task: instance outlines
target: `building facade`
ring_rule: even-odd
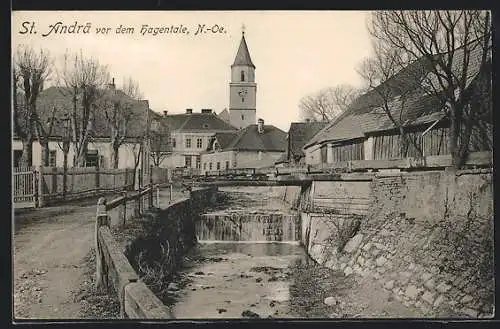
[[[160,164],[160,167],[171,168],[184,168],[201,169],[201,153],[207,149],[210,140],[216,133],[233,132],[237,129],[218,117],[211,109],[202,109],[201,112],[193,113],[193,109],[186,109],[185,114],[172,114],[164,113],[164,121],[169,127],[170,131],[170,145],[171,151]]]
[[[206,151],[201,154],[202,169],[202,173],[225,170],[235,168],[258,168],[273,167],[275,162],[286,152],[287,141],[285,132],[272,125],[264,125],[264,119],[259,119],[257,124],[248,126],[235,132],[225,133],[218,133],[212,138]]]

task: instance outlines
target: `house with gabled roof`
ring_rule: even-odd
[[[202,173],[235,168],[261,168],[274,166],[275,161],[281,157],[286,151],[286,133],[280,129],[272,125],[265,125],[263,119],[259,119],[257,125],[250,125],[243,129],[232,132],[224,132],[216,133],[210,141],[206,150],[201,155],[202,169]]]
[[[210,109],[203,109],[196,114],[192,109],[186,109],[185,113],[177,114],[169,114],[165,111],[161,121],[169,127],[170,137],[171,153],[165,157],[161,164],[161,167],[170,168],[184,168],[201,169],[201,154],[207,147],[212,137],[217,133],[229,133],[237,131],[237,129],[219,117]]]
[[[319,121],[310,121],[309,119],[304,122],[292,122],[287,135],[287,148],[285,153],[276,161],[276,165],[301,165],[305,164],[305,155],[303,151],[303,146],[323,128],[327,125],[327,122]]]
[[[115,100],[126,103],[129,117],[123,129],[124,135],[122,132],[123,141],[118,150],[118,168],[134,168],[140,144],[144,143],[145,155],[140,157],[138,168],[142,168],[143,164],[148,167],[148,143],[143,137],[147,135],[149,123],[149,115],[151,111],[147,100],[135,100],[116,87],[114,82],[109,84],[98,102],[104,101],[107,97],[111,97]],[[64,155],[61,144],[64,136],[71,133],[71,127],[60,122],[49,125],[49,122],[63,118],[73,107],[71,93],[65,92],[64,87],[52,86],[41,91],[37,100],[37,113],[41,122],[53,128],[48,132],[49,148],[49,166],[56,167],[63,167]],[[99,103],[94,114],[93,127],[85,158],[85,166],[89,167],[112,168],[111,149],[111,132],[103,103]],[[12,143],[14,166],[17,166],[22,153],[22,142],[14,128]],[[35,139],[32,149],[32,166],[38,166],[42,164],[42,151],[40,143]],[[74,148],[70,147],[68,154],[68,167],[74,167]],[[19,97],[21,107],[23,99]]]
[[[399,72],[394,77],[357,98],[346,111],[330,124],[321,130],[305,144],[303,149],[306,155],[306,163],[313,165],[321,163],[338,163],[355,160],[381,160],[411,157],[449,155],[450,122],[447,117],[444,104],[436,97],[425,92],[425,88],[415,85],[414,73],[427,74],[425,60],[421,58]],[[472,129],[469,152],[492,150],[491,66],[491,56],[487,65],[481,66],[480,57],[482,53],[480,47],[474,47],[470,54],[466,86],[468,92],[474,95],[472,101],[481,103],[476,124]],[[402,123],[408,139],[412,141],[403,151],[400,147],[400,135],[398,130],[382,107],[382,100],[376,88],[383,88],[390,90],[388,102],[391,115]],[[463,59],[464,51],[458,48],[455,52],[457,67],[451,68],[456,70]]]

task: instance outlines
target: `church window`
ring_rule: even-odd
[[[243,70],[241,72],[241,81],[245,81],[245,74]]]

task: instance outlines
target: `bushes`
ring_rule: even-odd
[[[142,233],[132,243],[127,246],[125,253],[131,264],[144,282],[159,298],[164,299],[166,296],[168,285],[174,278],[176,272],[182,262],[182,258],[184,251],[194,243],[192,236],[195,232],[189,232],[194,229],[189,225],[184,225],[182,218],[185,217],[177,212],[183,210],[184,203],[173,211],[154,211],[148,220],[142,222],[143,226]]]

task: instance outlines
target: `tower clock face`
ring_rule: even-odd
[[[238,93],[241,98],[241,99],[243,103],[248,92],[245,88],[241,88],[238,92]]]

